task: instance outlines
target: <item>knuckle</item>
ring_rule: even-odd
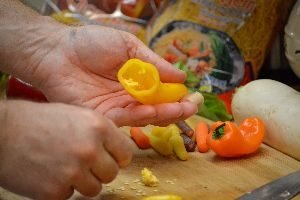
[[[94,133],[99,134],[99,132],[102,134],[107,132],[108,126],[107,120],[102,116],[101,116],[94,114],[93,115],[93,116],[91,120],[90,121],[90,126]]]
[[[82,175],[82,173],[80,169],[81,168],[71,168],[73,169],[69,169],[67,173],[66,183],[71,182],[73,182],[77,180],[81,180],[80,179]]]
[[[97,159],[97,148],[94,146],[92,145],[90,146],[86,148],[85,147],[85,151],[83,155],[87,161],[95,162]]]
[[[77,147],[76,154],[76,155],[81,163],[84,162],[92,163],[96,161],[94,160],[97,160],[97,149],[96,145],[92,143],[93,144],[83,144],[79,147]]]
[[[92,110],[85,110],[83,114],[82,114],[86,120],[91,126],[95,127],[99,126],[101,121],[100,120],[100,119],[99,115]]]

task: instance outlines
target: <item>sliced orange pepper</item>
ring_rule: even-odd
[[[243,150],[245,154],[249,154],[254,152],[258,149],[260,145],[263,141],[265,133],[265,130],[264,125],[261,119],[252,117],[254,118],[247,118],[240,124],[239,129],[244,138],[245,143],[244,148],[244,150]]]
[[[263,140],[265,132],[264,126],[262,121],[258,118],[248,118],[243,121],[239,127],[232,122],[226,121],[228,122],[222,122],[218,121],[211,126],[211,129],[207,139],[207,143],[214,152],[220,156],[225,157],[237,157],[253,153],[259,148]]]
[[[155,104],[176,102],[180,100],[184,96],[189,92],[184,84],[176,83],[162,83],[160,80],[159,73],[155,66],[149,63],[144,62],[138,59],[130,59],[122,66],[118,73],[118,79],[128,93],[132,96],[138,101],[143,104]]]
[[[218,155],[224,157],[237,157],[243,155],[242,148],[243,150],[243,138],[237,126],[232,122],[224,122],[218,121],[211,126],[211,129],[209,135],[207,139],[207,143],[212,150]]]

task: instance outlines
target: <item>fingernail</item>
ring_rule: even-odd
[[[204,102],[204,98],[202,94],[198,92],[196,92],[188,94],[182,98],[181,102],[187,101],[195,104],[198,105],[198,106],[203,104]]]

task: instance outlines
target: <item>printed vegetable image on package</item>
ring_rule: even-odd
[[[188,83],[191,87],[200,86],[200,91],[212,92],[217,93],[225,92],[236,87],[242,79],[244,74],[244,68],[245,62],[239,50],[231,39],[224,33],[207,28],[192,22],[178,21],[174,21],[159,32],[156,39],[153,40],[151,46],[155,52],[161,55],[167,60],[172,63],[181,62],[185,64],[189,71],[193,72],[194,77],[196,81]],[[164,34],[166,30],[168,30],[169,34]]]
[[[287,11],[292,6],[294,1],[274,0],[176,0],[171,1],[166,1],[158,15],[148,27],[148,38],[149,46],[157,53],[178,68],[187,72],[187,76],[186,85],[192,90],[214,94],[226,101],[230,106],[231,96],[235,88],[254,79],[257,75],[263,63],[269,48],[279,26],[278,25]],[[230,113],[230,108],[227,107]]]

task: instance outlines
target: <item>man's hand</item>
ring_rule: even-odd
[[[16,193],[30,197],[34,199],[65,199],[73,193],[73,189],[77,190],[85,196],[95,196],[100,192],[102,183],[107,183],[111,181],[115,178],[120,167],[124,167],[129,164],[131,157],[131,151],[130,140],[110,121],[96,112],[81,108],[60,104],[41,104],[19,101],[10,101],[6,102],[0,102],[0,108],[1,112],[0,119],[2,125],[0,137],[1,144],[0,149],[0,185]]]
[[[100,26],[68,27],[58,23],[47,17],[39,16],[16,0],[0,0],[0,69],[21,79],[32,84],[43,91],[49,101],[69,103],[87,107],[95,110],[111,119],[119,126],[127,125],[138,126],[149,124],[163,125],[185,119],[195,113],[198,106],[190,102],[162,104],[153,106],[140,104],[127,94],[117,80],[116,75],[120,67],[130,58],[137,58],[155,65],[159,69],[162,82],[184,82],[185,74],[155,54],[134,36],[128,33]]]
[[[196,112],[197,106],[189,102],[177,103],[171,103],[151,106],[149,105],[141,105],[130,96],[126,92],[117,80],[116,75],[120,67],[130,58],[138,58],[144,61],[154,64],[158,69],[163,82],[183,82],[185,79],[185,74],[172,66],[164,60],[155,54],[134,36],[128,33],[108,28],[97,26],[87,26],[76,28],[67,28],[60,32],[54,38],[58,38],[55,47],[47,52],[35,68],[38,75],[43,78],[39,82],[39,86],[49,100],[62,102],[89,107],[103,114],[114,121],[119,126],[127,125],[138,126],[149,124],[160,125],[182,120],[190,116]]]
[[[15,0],[0,0],[0,69],[21,79],[32,84],[43,92],[50,101],[69,103],[91,108],[113,120],[113,122],[119,126],[127,125],[138,126],[149,124],[163,125],[185,119],[197,111],[197,105],[189,102],[162,104],[153,106],[140,104],[128,95],[117,80],[116,75],[120,67],[130,58],[137,58],[155,65],[159,69],[162,82],[184,82],[185,74],[155,54],[134,36],[128,33],[100,26],[68,27],[58,23],[47,17],[39,16]]]

